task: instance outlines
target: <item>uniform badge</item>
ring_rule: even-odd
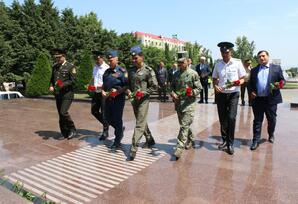
[[[74,67],[72,70],[73,75],[74,74],[76,74],[76,69]]]

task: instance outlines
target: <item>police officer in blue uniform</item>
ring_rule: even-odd
[[[116,151],[117,149],[121,149],[121,140],[123,136],[123,130],[124,130],[122,117],[125,103],[125,92],[127,88],[128,82],[128,75],[126,69],[119,66],[118,63],[118,51],[114,50],[110,50],[107,54],[107,58],[110,66],[110,68],[106,70],[103,76],[103,89],[102,93],[103,97],[106,97],[105,115],[106,115],[108,122],[115,130],[115,137],[113,145],[111,147],[112,151]]]

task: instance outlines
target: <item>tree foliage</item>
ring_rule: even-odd
[[[80,65],[79,69],[78,70],[76,84],[76,89],[80,90],[84,90],[86,85],[89,84],[90,81],[92,77],[93,63],[90,52],[88,51],[84,51]]]
[[[236,58],[243,60],[243,61],[247,59],[253,59],[254,55],[255,45],[254,41],[249,42],[246,36],[241,36],[243,37],[237,37],[236,40],[235,45],[236,47],[233,52],[233,56]]]
[[[41,53],[38,57],[34,65],[33,71],[26,88],[26,95],[31,96],[29,97],[34,97],[43,95],[48,94],[49,83],[51,76],[51,68],[49,60],[47,54],[43,53]]]
[[[129,51],[132,46],[140,44],[136,39],[132,33],[125,33],[118,35],[116,31],[105,29],[102,22],[93,11],[83,16],[76,16],[71,8],[67,8],[61,11],[56,8],[53,0],[39,0],[37,4],[35,0],[25,0],[20,4],[18,0],[14,0],[10,6],[6,6],[3,1],[0,0],[0,75],[2,79],[7,79],[6,75],[13,74],[19,76],[29,75],[33,74],[34,65],[39,57],[39,53],[44,52],[47,56],[52,48],[63,48],[67,50],[67,59],[73,63],[79,68],[79,73],[84,68],[84,72],[90,64],[86,54],[88,52],[90,57],[91,51],[96,50],[104,52],[110,49],[115,49],[119,50],[119,57],[121,64],[127,68],[131,66],[130,54]],[[162,50],[151,47],[144,47],[145,59],[148,64],[155,69],[161,60],[165,61],[166,66],[169,67],[175,62],[177,50],[171,49],[166,44],[166,49]],[[194,62],[198,62],[198,58],[202,53],[205,54],[202,46],[196,43],[193,45],[189,43],[187,49]],[[82,82],[78,82],[78,88],[82,89],[90,76],[91,72],[86,75],[79,75],[78,78]]]

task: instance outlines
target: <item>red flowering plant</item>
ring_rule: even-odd
[[[140,90],[138,90],[136,91],[131,93],[130,96],[131,99],[130,99],[132,103],[134,100],[138,100],[138,101],[145,96],[145,93]]]
[[[64,84],[62,80],[61,81],[60,79],[56,81],[54,89],[57,90],[61,90],[59,89],[63,88]]]
[[[280,80],[282,81],[271,83],[270,84],[270,92],[272,95],[273,91],[273,90],[282,89],[284,87],[285,83],[285,81],[284,80]]]
[[[233,87],[234,86],[240,86],[240,80],[237,80],[233,81],[227,80],[227,81],[223,87],[224,88],[228,89],[229,88]]]

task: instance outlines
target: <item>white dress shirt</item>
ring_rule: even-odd
[[[222,59],[218,61],[215,65],[212,76],[212,78],[220,79],[219,80],[218,86],[224,88],[226,83],[228,81],[232,82],[238,80],[246,75],[246,72],[241,61],[241,60],[233,58],[232,57],[228,63],[225,63]],[[223,93],[227,93],[240,92],[240,86],[234,86],[232,87],[227,89],[226,87],[223,92]]]
[[[109,65],[104,62],[103,63],[102,65],[98,65],[96,64],[93,69],[93,74],[94,86],[97,87],[102,87],[103,81],[103,75],[105,71],[109,68]]]

